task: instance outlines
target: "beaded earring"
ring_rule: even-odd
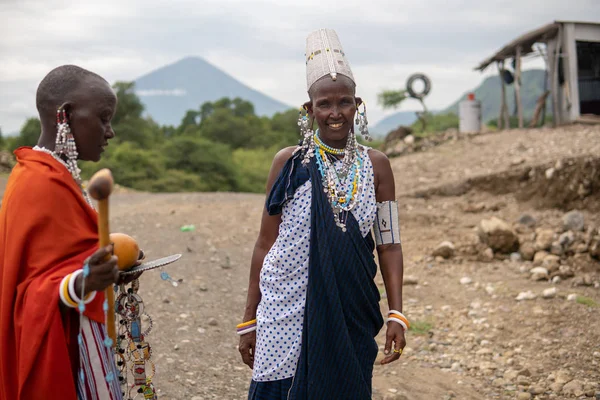
[[[298,125],[300,128],[300,132],[303,139],[301,147],[305,154],[302,164],[306,165],[310,162],[310,158],[314,156],[315,147],[314,138],[314,133],[312,129],[312,119],[309,120],[308,116],[308,112],[305,106],[304,106],[299,109]]]
[[[373,140],[369,133],[368,128],[368,122],[366,112],[366,104],[363,100],[362,104],[363,106],[363,112],[360,112],[359,107],[357,105],[356,114],[356,118],[355,122],[358,126],[361,134],[368,142]]]
[[[68,170],[70,171],[74,179],[80,184],[81,182],[80,173],[81,171],[77,164],[77,160],[78,154],[73,134],[72,134],[66,112],[62,107],[57,110],[57,131],[54,151],[57,155],[66,157],[66,162]]]

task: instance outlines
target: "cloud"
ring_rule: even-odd
[[[170,2],[159,0],[105,0],[101,2],[66,2],[58,0],[2,0],[0,4],[1,23],[0,28],[0,125],[4,132],[17,130],[27,116],[36,115],[32,96],[38,83],[49,70],[61,64],[73,63],[101,74],[110,81],[134,79],[157,68],[187,56],[201,56],[248,85],[288,104],[302,104],[306,95],[303,58],[306,34],[321,27],[334,27],[340,36],[358,80],[358,85],[369,105],[371,123],[393,111],[384,111],[376,104],[376,93],[382,89],[401,87],[412,72],[424,72],[432,78],[434,88],[426,101],[431,109],[444,107],[465,91],[477,85],[484,76],[472,70],[475,65],[518,35],[557,19],[587,20],[600,14],[600,3],[595,0],[492,0],[484,2],[475,0],[395,0],[328,2],[317,0],[292,1],[284,0],[174,0]],[[407,102],[403,109],[418,108]],[[542,66],[539,61],[524,66]]]

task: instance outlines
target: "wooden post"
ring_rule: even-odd
[[[529,125],[529,128],[533,128],[537,125],[539,117],[542,112],[543,109],[545,109],[546,99],[550,92],[549,91],[545,91],[538,99],[537,101],[535,110],[532,118]]]
[[[499,73],[500,80],[501,86],[501,101],[500,114],[498,120],[498,127],[500,130],[505,129],[510,129],[510,126],[508,122],[506,117],[508,110],[507,111],[506,95],[506,91],[504,79],[503,75],[504,65],[504,61],[498,61],[497,66]]]
[[[559,25],[559,28],[554,48],[554,52],[552,80],[551,90],[552,90],[553,118],[553,124],[556,128],[561,122],[559,107],[558,96],[558,91],[560,90],[559,77],[559,60],[561,56],[562,29],[562,25]]]
[[[515,59],[516,57],[515,76],[515,83],[514,81],[515,89],[515,93],[517,109],[518,117],[518,127],[523,129],[523,111],[520,91],[521,65],[521,46],[516,47],[516,52]]]
[[[540,45],[536,46],[537,50],[540,54],[543,60],[545,65],[544,78],[544,88],[543,90],[545,94],[545,98],[543,106],[541,112],[541,120],[540,124],[542,127],[545,123],[546,111],[546,101],[547,97],[550,93],[548,86],[549,72],[549,63],[550,63],[548,51],[548,47],[546,44],[546,53],[545,55],[543,49]]]

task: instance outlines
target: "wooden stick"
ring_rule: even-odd
[[[559,99],[558,95],[560,83],[559,82],[559,61],[561,56],[562,40],[562,25],[560,23],[558,33],[556,37],[556,44],[554,48],[553,68],[552,79],[552,89],[553,117],[554,127],[560,126],[561,122],[561,114],[562,104],[559,104]]]
[[[515,80],[514,85],[515,83],[515,93],[517,109],[518,117],[518,127],[523,129],[523,110],[520,90],[521,86],[520,80],[521,78],[521,56],[522,50],[519,45],[516,49],[516,53]]]
[[[547,52],[547,45],[546,48],[546,54],[544,54],[544,51],[541,45],[537,45],[536,48],[539,53],[544,61],[545,66],[544,85],[544,93],[548,92],[545,97],[545,101],[550,92],[548,88],[549,72],[549,55]],[[541,125],[543,126],[545,122],[546,112],[546,105],[544,102],[541,112]]]
[[[497,63],[500,78],[501,86],[501,103],[500,114],[498,122],[498,128],[501,130],[506,129],[510,129],[509,121],[507,116],[508,114],[508,108],[506,100],[506,86],[504,81],[504,77],[503,73],[504,69],[504,61]]]
[[[537,125],[538,121],[539,118],[542,111],[545,107],[546,101],[547,96],[550,94],[550,91],[546,91],[538,98],[537,102],[533,117],[529,125],[529,128],[533,128]]]
[[[109,205],[108,201],[109,197],[112,192],[114,184],[113,178],[109,169],[102,169],[92,176],[88,188],[89,195],[98,201],[98,224],[99,246],[104,247],[110,245],[109,214]],[[106,298],[108,303],[107,322],[106,320],[108,334],[113,342],[113,347],[116,346],[115,308],[114,292],[113,285],[110,285],[105,291]],[[109,254],[106,259],[110,258]]]

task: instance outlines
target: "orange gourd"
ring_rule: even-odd
[[[125,271],[133,267],[139,257],[140,249],[135,239],[128,235],[121,233],[110,233],[110,242],[114,244],[114,253],[118,258],[118,268],[123,271]]]

